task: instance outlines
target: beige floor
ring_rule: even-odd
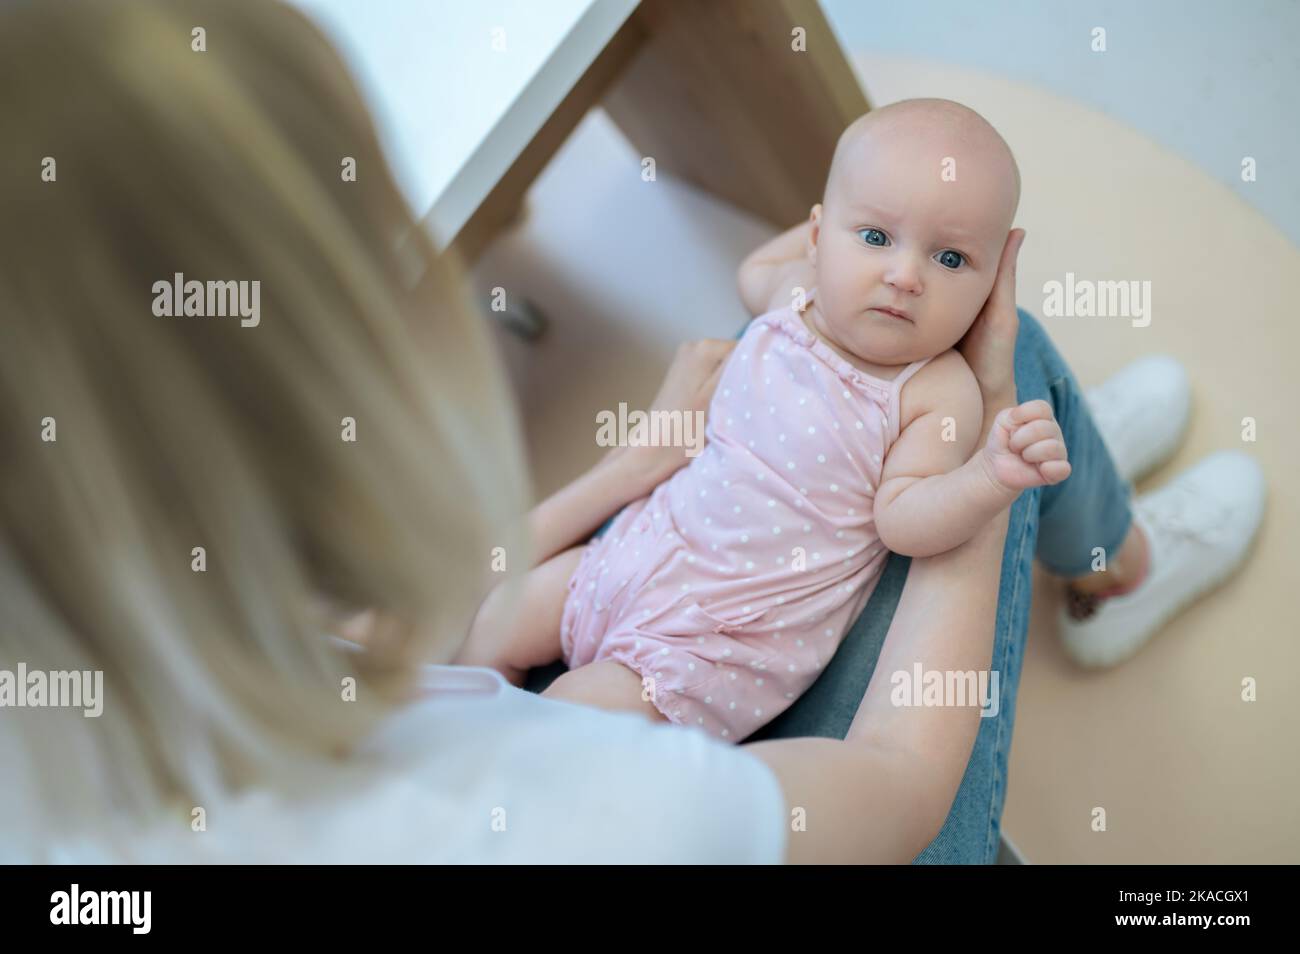
[[[960,99],[983,112],[1006,135],[1023,167],[1024,197],[1018,223],[1029,231],[1019,272],[1019,301],[1041,315],[1043,283],[1072,271],[1080,278],[1151,280],[1154,318],[1146,329],[1118,320],[1056,319],[1048,329],[1085,384],[1098,381],[1137,355],[1168,351],[1186,363],[1194,383],[1196,404],[1190,438],[1175,459],[1138,489],[1156,486],[1210,450],[1242,447],[1261,461],[1273,490],[1265,526],[1245,572],[1176,620],[1130,663],[1109,672],[1091,675],[1070,667],[1053,632],[1056,589],[1040,577],[1019,699],[1004,826],[1031,862],[1300,862],[1296,791],[1300,782],[1300,639],[1291,600],[1300,588],[1293,545],[1300,528],[1293,486],[1300,469],[1294,416],[1300,394],[1295,368],[1300,339],[1300,253],[1269,223],[1198,169],[1116,122],[1066,100],[1003,79],[916,61],[871,58],[857,64],[873,103],[926,94]],[[736,263],[771,230],[681,184],[661,164],[658,182],[641,182],[638,158],[598,111],[592,114],[534,187],[526,220],[494,246],[475,271],[482,287],[500,285],[541,305],[553,323],[545,340],[532,345],[501,335],[524,415],[537,492],[549,492],[596,459],[595,413],[624,401],[644,408],[677,341],[690,336],[730,336],[746,317],[732,288]],[[1258,702],[1240,701],[1244,677],[1258,680]],[[1241,420],[1256,418],[1258,441],[1242,443]],[[1093,808],[1105,808],[1108,831],[1091,831]]]

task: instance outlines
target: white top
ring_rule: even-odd
[[[742,749],[712,739],[697,729],[652,723],[637,714],[608,712],[546,698],[512,686],[491,669],[428,666],[426,684],[434,694],[398,713],[355,759],[355,767],[334,772],[328,785],[310,785],[310,795],[290,798],[257,791],[207,809],[206,830],[193,833],[183,817],[129,834],[115,844],[82,840],[57,846],[48,860],[65,862],[532,863],[781,863],[787,828],[783,792],[770,768]]]

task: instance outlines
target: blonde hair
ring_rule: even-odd
[[[4,769],[66,831],[125,812],[135,814],[211,803],[253,781],[271,786],[289,763],[323,765],[365,736],[407,690],[418,661],[449,662],[483,596],[493,547],[521,555],[526,481],[517,421],[484,318],[467,300],[458,266],[437,254],[396,187],[359,94],[333,48],[296,10],[262,0],[26,4],[0,13],[0,210],[0,669],[103,670],[105,706],[98,720],[60,709],[0,709],[0,723],[17,726],[22,762]],[[261,281],[261,321],[248,328],[236,318],[155,317],[152,287],[179,272],[188,279]],[[397,622],[380,649],[354,658],[328,638],[341,613],[371,607]],[[206,550],[206,572],[192,570],[193,547]],[[191,30],[206,30],[206,52],[192,50]],[[355,182],[340,175],[345,156],[356,160]],[[14,828],[39,827],[0,806]],[[357,679],[355,703],[343,700],[346,677]],[[343,440],[344,417],[355,420],[355,443]]]

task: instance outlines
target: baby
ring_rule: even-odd
[[[1010,433],[996,431],[977,455],[984,410],[976,377],[955,348],[989,297],[1019,200],[1019,175],[1011,151],[993,128],[974,111],[943,100],[913,100],[876,110],[851,124],[838,143],[821,203],[812,209],[806,256],[784,263],[757,263],[741,278],[742,292],[762,308],[726,362],[709,409],[705,451],[643,499],[624,508],[603,536],[583,548],[565,591],[556,649],[575,676],[591,663],[613,660],[637,675],[618,684],[625,702],[602,697],[605,707],[640,709],[650,704],[667,720],[737,743],[780,714],[814,682],[875,589],[889,551],[924,558],[964,543],[1026,487],[1042,484],[1039,466],[1067,467],[1060,431],[1043,403],[1022,406]]]

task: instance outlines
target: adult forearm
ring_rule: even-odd
[[[978,728],[978,709],[949,706],[897,707],[890,698],[898,672],[913,680],[917,662],[926,670],[966,671],[986,669],[990,663],[997,604],[998,578],[1008,519],[1004,511],[967,543],[941,556],[913,561],[908,580],[864,698],[844,741],[814,738],[763,740],[744,747],[774,770],[790,812],[802,812],[810,824],[788,840],[787,859],[794,862],[907,862],[914,858],[941,829],[966,768]]]
[[[940,672],[947,686],[949,674],[987,673],[992,656],[1001,569],[1010,512],[1005,508],[961,546],[937,556],[912,560],[907,581],[869,685],[846,738],[894,751],[931,783],[939,805],[950,805],[968,761],[980,720],[978,703],[959,706],[944,698],[945,705],[902,705],[895,702],[920,702],[920,686],[914,685],[919,663],[922,674]],[[911,698],[894,699],[895,689],[911,688]]]
[[[624,448],[614,448],[594,467],[534,507],[529,515],[529,527],[533,544],[532,567],[576,544],[583,542],[608,518],[627,504],[650,493],[661,478],[646,470],[642,462]]]

